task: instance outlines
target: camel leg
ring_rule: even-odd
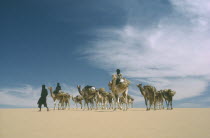
[[[54,101],[54,111],[56,106],[56,101]]]
[[[101,103],[101,109],[104,109],[104,104],[102,100]]]
[[[128,108],[128,100],[127,96],[128,94],[128,90],[126,90],[125,93],[126,97],[125,95],[125,110],[129,109]]]
[[[97,109],[100,109],[101,108],[101,104],[99,100],[97,103]]]
[[[96,110],[98,110],[98,100],[96,103]]]
[[[161,109],[164,109],[163,101],[161,101]]]
[[[83,108],[84,106],[83,110],[87,109],[86,108],[86,103],[84,103],[84,104]]]
[[[59,106],[61,106],[59,102],[57,105],[58,107],[58,109],[59,111],[61,107]]]
[[[89,105],[90,109],[91,111],[93,107],[92,102],[91,101]]]
[[[147,105],[148,101],[147,98],[143,98],[145,99],[146,110],[150,110],[148,108],[148,103]]]
[[[84,109],[83,109],[84,111],[87,107],[88,109],[87,104],[85,101],[84,105]]]
[[[101,104],[101,109],[104,109],[104,101],[102,99]]]
[[[88,105],[85,99],[84,104],[84,109],[82,110],[86,110],[85,109],[89,107],[86,105]],[[87,107],[86,108],[86,106],[87,106]]]
[[[168,111],[168,103],[166,99],[165,101],[167,109]]]
[[[101,109],[104,109],[104,104],[102,100],[101,103]]]
[[[154,110],[156,110],[156,101],[154,101]]]
[[[108,103],[107,99],[105,103],[106,109],[107,111],[108,109]]]
[[[154,106],[154,110],[156,110],[156,100],[154,95],[154,101],[153,99]]]
[[[105,101],[105,110],[109,109],[108,108],[108,103],[106,99]]]
[[[117,100],[118,107],[121,111],[122,108],[120,104],[120,100],[119,102],[120,99],[118,95]]]
[[[117,97],[117,106],[119,110],[120,108],[120,106],[119,97]]]
[[[90,104],[91,106],[91,111],[94,107],[94,102],[92,100]]]
[[[150,99],[149,102],[150,106],[149,104],[149,110],[150,110],[153,103],[152,99],[151,101]]]
[[[68,111],[70,108],[70,102],[68,100]]]
[[[162,101],[162,109],[164,109],[164,101]]]
[[[85,103],[87,104],[88,111],[89,109],[89,103]]]
[[[78,106],[76,102],[76,109],[78,109]]]
[[[170,103],[171,101],[171,111],[173,108],[172,103],[173,99],[172,97]]]
[[[147,111],[150,110],[150,100],[146,99],[147,107]]]
[[[84,102],[83,100],[83,110],[85,110],[86,104],[85,100]]]
[[[115,95],[114,98],[114,102],[113,105],[114,103],[113,107],[114,105],[113,109],[116,110],[117,106],[117,95]]]
[[[172,109],[170,107],[170,100],[168,100],[168,110]]]
[[[99,101],[98,105],[99,107],[97,108],[102,109],[102,102]]]
[[[68,101],[68,109],[70,109],[70,101]]]
[[[166,108],[168,111],[168,104],[166,99],[165,102]]]

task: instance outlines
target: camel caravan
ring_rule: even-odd
[[[123,77],[122,76],[119,69],[116,70],[117,74],[112,75],[112,79],[113,80],[108,83],[109,89],[111,92],[107,92],[104,88],[97,88],[93,86],[88,85],[82,88],[81,87],[80,85],[76,85],[79,93],[77,96],[74,96],[62,91],[59,83],[57,83],[57,87],[54,91],[52,87],[48,87],[51,96],[54,102],[54,111],[57,105],[58,110],[63,109],[70,109],[70,103],[71,99],[74,103],[77,109],[79,108],[78,107],[84,110],[94,110],[92,109],[99,110],[97,109],[106,110],[110,109],[115,110],[119,109],[125,111],[129,109],[129,108],[133,108],[134,98],[132,98],[132,96],[128,94],[128,90],[130,83],[130,81]],[[170,89],[166,89],[157,91],[154,86],[148,85],[143,86],[142,84],[138,84],[137,87],[139,88],[140,92],[144,98],[146,107],[146,110],[150,110],[152,107],[154,110],[159,109],[164,109],[164,101],[165,101],[167,108],[172,110],[173,108],[172,103],[173,97],[176,93],[176,92]],[[39,104],[40,110],[41,112],[41,107]],[[42,104],[46,105],[46,102]]]

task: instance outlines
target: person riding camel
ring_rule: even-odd
[[[116,72],[117,72],[117,76],[116,85],[118,85],[123,77],[122,76],[121,72],[120,74],[120,69],[117,69]]]

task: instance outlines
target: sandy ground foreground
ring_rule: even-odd
[[[114,112],[110,110],[108,111],[85,111],[73,109],[67,110],[57,110],[53,111],[52,109],[48,112],[44,108],[42,112],[37,112],[38,109],[0,109],[0,138],[68,138],[75,138],[79,137],[92,138],[210,138],[210,109],[208,108],[196,109],[198,108],[188,109],[175,109],[172,111],[168,110],[146,111],[144,110],[146,109],[137,108],[133,109],[129,109],[128,111],[116,111]]]

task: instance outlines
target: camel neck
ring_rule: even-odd
[[[78,90],[81,96],[83,96],[82,91],[81,93],[81,89],[82,88],[78,87]]]

